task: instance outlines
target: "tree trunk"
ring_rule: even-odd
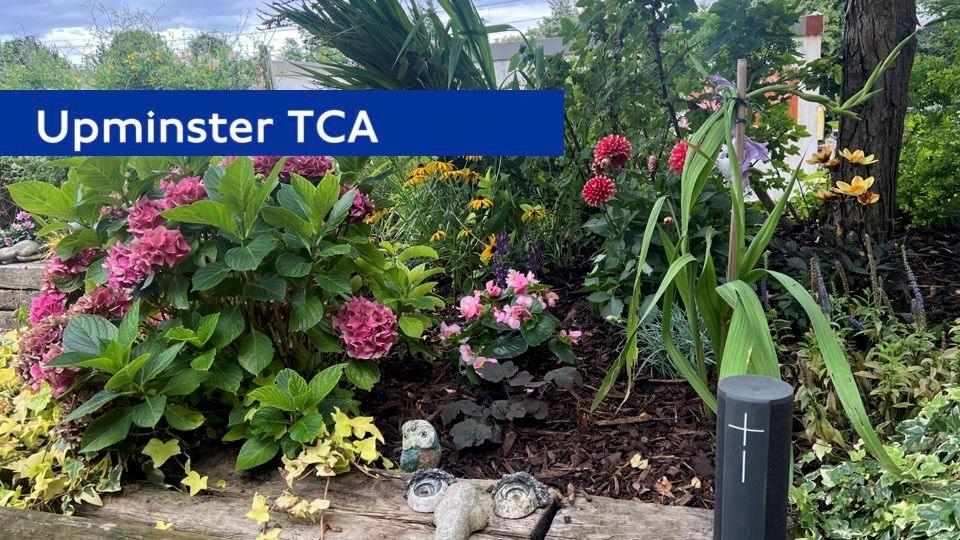
[[[880,200],[873,205],[862,207],[848,200],[848,214],[862,216],[864,230],[879,238],[886,238],[892,232],[896,210],[896,190],[899,156],[901,150],[908,96],[909,78],[916,50],[916,40],[912,40],[902,51],[899,57],[874,85],[873,90],[883,90],[856,110],[861,120],[841,118],[838,149],[863,150],[867,155],[874,154],[879,162],[868,166],[854,165],[842,158],[837,177],[849,182],[856,175],[876,178],[872,191],[880,194]],[[917,28],[916,0],[847,0],[844,24],[842,101],[847,99],[861,89],[875,67],[881,63],[893,48]]]

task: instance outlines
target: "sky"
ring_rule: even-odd
[[[96,28],[109,28],[117,13],[136,13],[150,20],[150,24],[162,33],[174,47],[185,44],[189,37],[201,31],[218,31],[230,36],[237,36],[239,47],[252,49],[257,43],[266,43],[276,52],[288,37],[297,38],[296,29],[263,31],[259,28],[260,20],[259,11],[267,6],[267,0],[98,0],[94,2],[82,0],[4,0],[3,15],[0,19],[0,41],[19,36],[34,36],[54,47],[75,62],[80,61],[84,53],[94,52]],[[548,0],[473,0],[481,15],[490,24],[510,23],[522,30],[536,25],[539,19],[549,14]]]

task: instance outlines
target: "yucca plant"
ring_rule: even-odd
[[[493,89],[497,86],[488,34],[507,27],[486,27],[471,0],[436,0],[449,19],[445,24],[435,9],[425,9],[414,0],[404,4],[399,0],[316,0],[299,4],[286,2],[271,5],[279,18],[291,21],[325,45],[332,47],[348,58],[349,64],[321,64],[322,68],[300,67],[323,87],[338,89]]]
[[[881,73],[890,66],[911,35],[899,45],[876,69],[865,87],[842,105],[821,96],[805,94],[795,85],[766,86],[747,93],[743,100],[732,94],[722,107],[706,120],[689,141],[690,146],[681,177],[679,203],[660,197],[648,217],[636,268],[643,267],[654,233],[658,235],[670,265],[652,298],[642,306],[640,301],[642,271],[637,273],[628,319],[626,345],[609,371],[593,403],[596,409],[623,370],[627,375],[627,396],[632,386],[638,354],[637,332],[640,324],[652,314],[659,302],[662,320],[670,320],[676,306],[681,306],[687,315],[695,345],[695,359],[685,358],[674,343],[669,324],[663,326],[663,345],[673,364],[711,410],[716,410],[717,401],[710,388],[712,380],[740,374],[757,374],[780,378],[780,366],[764,310],[752,285],[764,276],[778,282],[799,302],[809,319],[831,379],[846,415],[866,446],[887,469],[896,472],[899,468],[885,450],[870,422],[850,367],[834,331],[819,305],[801,285],[787,275],[757,267],[785,208],[799,171],[795,171],[784,194],[748,245],[745,233],[745,208],[740,160],[732,133],[737,122],[753,117],[746,111],[753,102],[771,94],[792,94],[824,105],[834,114],[856,117],[852,109],[876,94],[870,89]],[[729,154],[731,214],[729,259],[726,280],[718,277],[709,235],[703,253],[692,254],[691,217],[723,146]],[[699,337],[701,322],[705,328],[716,359],[716,373],[710,371],[705,360],[705,348]],[[675,235],[659,225],[661,215],[668,212],[679,227]]]

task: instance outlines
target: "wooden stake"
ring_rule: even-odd
[[[739,257],[739,245],[737,239],[739,235],[735,208],[731,203],[731,210],[730,231],[726,277],[727,282],[731,282],[737,279],[737,269]],[[745,144],[745,127],[746,107],[742,104],[738,106],[736,117],[737,136],[734,142],[738,162],[732,166],[740,166],[739,161],[743,159]],[[741,102],[745,99],[747,88],[747,59],[737,59],[737,86],[738,96]],[[735,181],[732,175],[730,181]]]

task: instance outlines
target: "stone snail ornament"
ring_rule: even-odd
[[[550,506],[553,501],[553,497],[547,487],[527,472],[519,472],[514,474],[505,475],[494,485],[493,504],[494,513],[500,517],[510,519],[521,519],[533,513],[538,509]]]
[[[413,473],[406,484],[406,497],[408,505],[412,510],[422,513],[433,513],[433,522],[436,528],[434,540],[467,540],[473,532],[483,529],[488,523],[487,510],[483,499],[485,493],[469,482],[457,482],[453,476],[441,469],[420,469]]]
[[[411,475],[406,484],[406,491],[405,495],[408,505],[413,511],[421,513],[433,513],[448,487],[456,482],[455,477],[440,469],[419,469]]]
[[[439,466],[441,455],[440,441],[435,429],[430,423],[424,420],[411,420],[404,423],[401,428],[402,438],[402,451],[400,459],[400,469],[406,472],[413,472],[419,469],[433,469]]]

